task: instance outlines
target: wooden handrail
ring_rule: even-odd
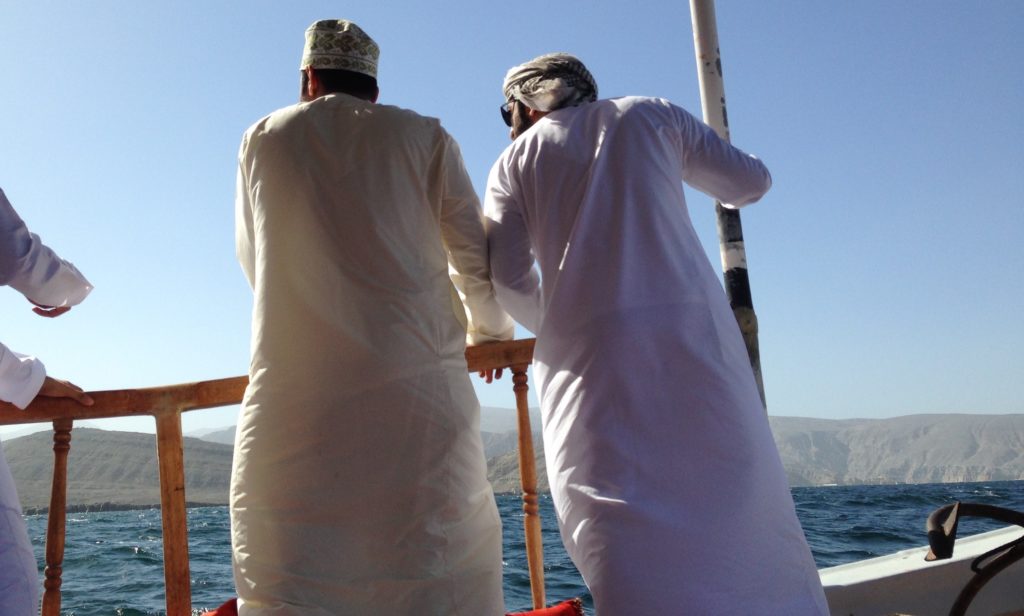
[[[70,399],[39,397],[24,410],[0,401],[0,425],[47,422],[59,419],[84,420],[136,416],[156,416],[166,413],[175,413],[238,404],[241,400],[248,382],[246,375],[215,380],[147,388],[100,391],[89,392],[95,403],[89,407],[83,406]]]
[[[39,397],[25,411],[0,401],[0,425],[53,421],[55,462],[46,541],[46,568],[42,609],[43,616],[58,616],[60,612],[66,512],[67,462],[73,421],[146,415],[155,417],[163,531],[166,606],[168,616],[188,616],[191,612],[191,599],[185,497],[185,485],[181,413],[241,403],[248,381],[247,376],[149,388],[89,392],[95,403],[88,408],[68,399]],[[544,606],[543,555],[537,497],[537,481],[527,399],[527,368],[532,361],[535,339],[525,339],[467,347],[465,354],[469,373],[493,369],[511,369],[518,417],[520,471],[523,493],[524,525],[533,607],[538,609]]]

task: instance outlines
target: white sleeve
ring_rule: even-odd
[[[0,285],[8,285],[20,292],[27,298],[41,305],[59,307],[76,305],[82,302],[91,291],[93,287],[74,265],[60,257],[40,240],[39,236],[29,231],[4,194],[0,189]]]
[[[13,352],[0,342],[0,399],[23,409],[36,397],[45,379],[46,374],[45,367],[41,361],[33,357]]]
[[[491,169],[485,193],[485,218],[491,274],[498,301],[511,315],[514,319],[535,334],[539,331],[542,319],[541,290],[539,275],[535,267],[528,231],[520,209],[516,207],[505,163],[506,158],[502,156]]]
[[[251,287],[255,286],[255,241],[253,215],[248,188],[249,184],[245,164],[245,156],[248,134],[241,145],[238,157],[238,168],[236,178],[235,213],[235,224],[236,256]]]
[[[498,303],[491,283],[483,218],[478,199],[466,170],[457,143],[443,131],[442,174],[441,233],[448,257],[451,279],[465,307],[467,320],[467,344],[477,344],[492,341],[513,339],[514,323]]]
[[[758,201],[770,188],[772,183],[771,176],[766,166],[758,159],[733,146],[718,136],[716,132],[684,109],[671,105],[680,139],[681,154],[683,162],[683,181],[722,202],[723,206],[735,209]]]

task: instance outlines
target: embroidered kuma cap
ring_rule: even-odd
[[[305,31],[305,44],[300,69],[311,67],[315,69],[341,69],[363,74],[376,78],[380,51],[375,41],[353,22],[341,19],[317,20]]]

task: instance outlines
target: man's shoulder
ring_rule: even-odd
[[[255,135],[266,132],[271,127],[279,126],[287,123],[289,119],[293,117],[297,114],[299,109],[304,103],[297,103],[278,109],[267,114],[250,125],[244,133],[243,140],[248,141]]]
[[[313,117],[325,112],[330,113],[329,108],[333,105],[348,105],[353,101],[331,101],[318,99],[314,101],[297,103],[276,110],[264,116],[252,124],[245,132],[243,138],[244,143],[270,136],[275,133],[288,134],[293,126],[303,125]],[[423,115],[411,110],[392,105],[365,103],[365,112],[360,112],[361,117],[372,124],[388,126],[391,130],[404,131],[444,132],[440,120],[434,117]]]
[[[594,112],[596,116],[603,118],[608,122],[620,123],[634,121],[676,124],[691,114],[681,107],[662,97],[638,96],[625,96],[620,98],[605,99],[594,103],[601,107]]]
[[[337,105],[346,106],[363,105],[374,114],[387,116],[391,119],[403,119],[407,121],[439,124],[441,120],[395,105],[382,104],[359,100],[353,97],[328,95],[311,101],[299,102],[272,111],[255,122],[250,126],[249,130],[257,129],[262,126],[282,124],[306,114],[328,109]]]
[[[605,121],[613,121],[626,115],[642,114],[646,113],[659,114],[681,109],[665,98],[642,96],[625,96],[599,100],[578,106],[556,111],[555,114],[564,113],[566,118],[575,118],[580,121],[586,118],[599,118]]]
[[[618,108],[623,110],[636,108],[643,109],[668,109],[676,106],[668,99],[660,97],[642,96],[633,95],[607,99],[599,102],[605,102]]]
[[[420,125],[426,127],[440,127],[441,123],[440,119],[430,116],[421,114],[413,110],[395,105],[383,104],[376,104],[375,108],[390,121],[404,122],[415,125]]]

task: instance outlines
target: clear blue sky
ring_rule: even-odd
[[[392,2],[188,2],[6,2],[0,10],[0,184],[30,227],[91,278],[97,289],[83,305],[55,321],[37,318],[17,293],[0,289],[0,339],[15,350],[39,355],[52,373],[94,390],[140,387],[244,374],[247,368],[251,294],[233,254],[234,163],[241,134],[255,119],[296,100],[303,31],[315,18],[346,17],[359,23],[381,44],[381,101],[439,117],[460,144],[478,192],[508,138],[497,112],[505,69],[547,51],[569,51],[581,57],[595,73],[603,97],[633,94],[663,96],[701,115],[687,2]],[[1024,344],[1024,252],[1018,238],[1024,227],[1024,2],[1009,0],[968,3],[951,1],[775,2],[735,0],[716,7],[733,143],[766,160],[774,175],[774,189],[743,218],[770,414],[834,418],[880,417],[929,412],[1024,413],[1021,349]],[[688,198],[698,232],[718,268],[712,200],[690,189]],[[234,424],[234,408],[186,419],[185,430]],[[507,377],[500,388],[477,386],[484,405],[513,406]],[[152,431],[148,420],[105,422],[105,428]]]

